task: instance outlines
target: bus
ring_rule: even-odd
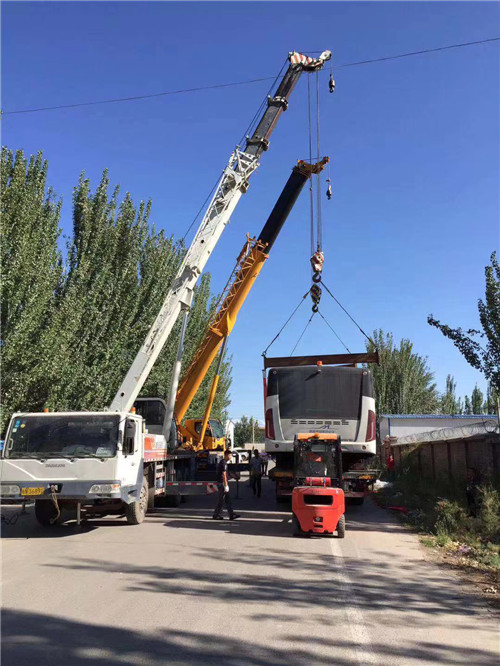
[[[277,461],[274,475],[277,497],[290,496],[293,485],[293,446],[295,435],[305,433],[319,433],[338,434],[341,439],[343,467],[346,472],[346,490],[351,492],[351,497],[364,498],[365,483],[360,483],[352,472],[364,468],[366,461],[376,455],[376,418],[373,379],[368,368],[355,365],[327,365],[322,360],[306,365],[294,365],[294,357],[287,357],[288,365],[278,364],[267,368],[265,378],[265,436],[266,450]],[[348,356],[375,356],[375,355],[341,355],[342,360]],[[265,359],[269,363],[281,359]],[[295,357],[302,360],[310,357]]]

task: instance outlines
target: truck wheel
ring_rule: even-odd
[[[299,536],[303,533],[302,532],[299,521],[298,520],[294,513],[292,516],[292,530],[293,536]]]
[[[140,492],[139,499],[136,501],[126,505],[125,512],[127,523],[135,525],[142,523],[146,515],[148,504],[148,498],[149,490],[147,478],[143,476],[143,483]]]
[[[37,520],[42,526],[46,527],[50,527],[60,522],[60,516],[57,521],[54,521],[57,515],[57,510],[54,504],[51,500],[35,500],[35,516]]]
[[[155,488],[154,486],[150,487],[148,485],[147,502],[147,509],[153,509],[155,505]]]
[[[340,518],[337,525],[337,534],[338,538],[344,538],[345,536],[345,528],[346,530],[345,521],[345,514],[343,514]]]

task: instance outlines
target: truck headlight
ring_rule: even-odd
[[[1,495],[4,496],[11,496],[20,495],[20,487],[17,485],[2,485],[0,491]]]
[[[108,494],[119,493],[121,489],[121,485],[119,482],[115,484],[95,484],[90,488],[89,493],[94,494]]]

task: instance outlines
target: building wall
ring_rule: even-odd
[[[444,477],[456,481],[465,481],[467,468],[475,468],[483,477],[490,477],[500,475],[500,436],[496,434],[486,434],[462,439],[446,441],[423,442],[417,445],[397,446],[391,446],[389,451],[393,453],[396,468],[404,462],[406,453],[417,462],[420,474],[426,478],[435,479]]]
[[[496,415],[431,415],[379,415],[380,431],[380,437],[382,441],[388,436],[399,437],[446,428],[470,425],[487,420],[499,420]]]

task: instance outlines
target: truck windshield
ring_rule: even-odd
[[[58,457],[79,458],[91,457],[106,458],[115,456],[118,442],[120,416],[107,414],[99,415],[63,415],[52,414],[45,416],[20,416],[13,419],[11,429],[8,434],[5,446],[5,456],[11,458],[33,457],[38,458]]]
[[[210,420],[209,422],[213,437],[218,439],[224,437],[224,432],[221,423],[217,420]]]

